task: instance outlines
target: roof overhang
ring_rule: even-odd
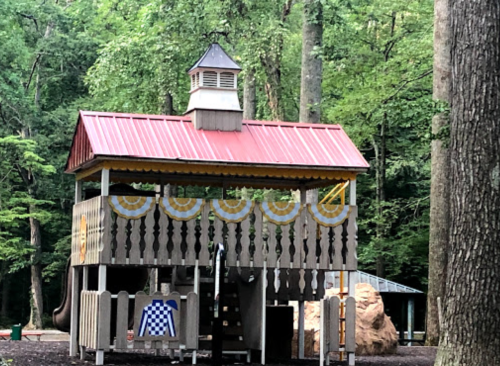
[[[284,166],[226,163],[222,162],[186,161],[174,161],[134,158],[121,158],[106,156],[98,156],[74,172],[77,180],[92,181],[99,181],[102,169],[109,169],[111,183],[147,183],[160,184],[166,182],[181,185],[202,185],[261,188],[297,189],[303,187],[310,189],[329,186],[338,182],[355,179],[357,174],[364,172],[366,168],[357,170],[336,168],[327,170],[320,167]]]

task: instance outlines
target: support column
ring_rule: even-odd
[[[82,201],[82,191],[83,181],[79,180],[76,180],[75,183],[75,204],[76,204]]]
[[[101,195],[104,196],[108,196],[109,194],[110,174],[110,173],[109,169],[107,169],[103,168],[101,172]]]
[[[78,352],[78,338],[79,324],[78,325],[79,318],[79,298],[80,293],[79,284],[80,272],[80,268],[74,266],[70,268],[70,273],[72,278],[71,297],[71,307],[70,330],[70,349],[69,353],[70,357],[75,357]]]
[[[106,291],[107,273],[107,269],[106,265],[99,265],[98,270],[98,292],[102,292]],[[99,349],[97,350],[96,351],[96,365],[103,365],[104,363],[104,350],[100,349]],[[98,332],[99,334],[99,329]]]
[[[355,289],[357,281],[357,271],[348,271],[348,288],[349,296],[355,296]],[[351,179],[349,186],[349,205],[356,206],[356,179]],[[355,353],[350,351],[347,355],[348,365],[351,366],[355,365]]]
[[[82,291],[88,290],[88,274],[89,268],[88,266],[84,266],[82,270]],[[84,346],[80,346],[80,358],[81,360],[85,360],[86,356],[86,347]]]
[[[262,274],[262,302],[261,307],[262,305],[261,332],[261,364],[265,366],[266,352],[266,296],[267,274],[267,261],[264,261],[263,265]]]
[[[410,296],[408,300],[408,306],[407,313],[408,311],[407,318],[407,325],[408,339],[411,339],[410,340],[414,338],[414,300],[413,296]],[[410,341],[407,346],[411,346],[414,344]]]
[[[303,300],[299,300],[298,319],[298,359],[304,359],[305,337],[305,304]],[[302,186],[300,189],[300,204],[306,204],[307,198],[307,192],[306,188]]]

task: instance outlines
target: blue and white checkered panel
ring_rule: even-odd
[[[167,308],[165,306],[157,304],[148,306],[147,312],[148,316],[148,322],[149,334],[152,336],[164,336],[167,328],[168,318],[167,316],[168,312]]]
[[[140,327],[139,330],[139,336],[144,337],[147,328],[150,336],[164,336],[167,329],[168,329],[170,337],[175,337],[176,333],[174,321],[171,307],[165,303],[165,304],[160,300],[153,300],[152,304],[147,306],[143,309]]]

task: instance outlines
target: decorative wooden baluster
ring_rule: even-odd
[[[254,230],[255,228],[255,236],[254,241],[255,251],[253,254],[253,267],[263,267],[264,258],[266,251],[263,244],[262,232],[263,226],[263,222],[262,213],[258,205],[255,205],[254,211],[255,217]]]
[[[246,219],[241,222],[241,251],[239,257],[239,265],[242,267],[250,267],[250,214]]]
[[[130,239],[131,245],[129,253],[129,264],[140,264],[141,248],[140,249],[141,235],[141,227],[142,221],[139,217],[139,219],[131,220],[131,226],[132,224]]]
[[[320,243],[321,252],[320,256],[319,267],[321,269],[329,269],[330,267],[329,241],[329,229],[331,228],[324,226],[319,226],[320,228],[320,236],[321,234]]]
[[[155,213],[155,209],[151,209],[147,214],[145,220],[145,233],[144,238],[145,246],[143,254],[143,264],[154,264],[154,259],[155,255],[153,246],[155,238],[154,237],[154,231],[155,219],[154,217]]]
[[[237,224],[235,223],[229,223],[227,224],[228,230],[228,237],[226,250],[227,250],[226,258],[226,262],[228,267],[232,267],[236,266],[237,257],[236,248],[237,241],[236,234],[236,228]]]
[[[281,268],[290,268],[291,259],[290,252],[291,241],[290,238],[290,225],[288,224],[282,226],[281,249],[281,253],[279,261],[279,264]]]
[[[186,222],[187,229],[186,242],[187,246],[187,250],[185,256],[185,265],[194,265],[196,261],[196,253],[195,249],[196,239],[196,217]]]
[[[316,269],[317,260],[316,251],[316,246],[317,228],[318,226],[316,222],[308,212],[307,221],[307,245],[308,251],[306,261],[306,268],[311,269]]]
[[[339,271],[344,269],[342,268],[343,262],[343,258],[342,249],[343,245],[342,241],[343,225],[341,224],[337,226],[335,226],[333,231],[334,235],[334,240],[333,247],[334,245],[333,266],[333,270]]]
[[[182,259],[183,255],[181,246],[182,242],[182,227],[183,221],[172,220],[173,227],[173,231],[172,238],[173,248],[171,254],[171,261],[172,265],[182,265]]]
[[[168,233],[169,219],[167,215],[162,211],[164,210],[159,210],[159,214],[160,214],[158,222],[159,227],[159,231],[158,240],[159,246],[157,256],[157,263],[164,265],[168,263],[169,254],[167,249],[168,237]]]
[[[210,241],[209,236],[209,232],[210,224],[209,220],[210,206],[207,202],[204,207],[202,213],[200,224],[201,231],[200,236],[200,247],[201,245],[199,256],[199,265],[205,266],[210,264],[209,241]]]
[[[224,245],[223,234],[223,226],[224,224],[222,220],[221,220],[217,217],[215,217],[214,220],[214,239],[213,237],[214,245],[215,245],[219,243],[223,243]]]
[[[117,216],[116,221],[117,228],[116,239],[117,246],[116,250],[116,254],[115,263],[118,264],[126,264],[127,249],[126,245],[127,239],[127,228],[128,220],[120,216]]]
[[[268,248],[267,263],[267,267],[270,269],[275,268],[277,264],[278,253],[277,252],[276,225],[270,222],[268,222],[268,237],[267,244]]]

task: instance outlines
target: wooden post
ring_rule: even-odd
[[[194,287],[193,292],[198,295],[199,289],[199,266],[198,261],[197,259],[195,263],[194,276]],[[192,354],[192,364],[195,365],[197,364],[197,351],[193,349]],[[198,300],[198,308],[196,311],[200,312],[199,311],[199,297]]]
[[[80,268],[72,266],[70,272],[72,277],[71,298],[71,305],[70,334],[70,357],[75,357],[78,352],[78,329],[79,301],[80,293],[79,288]]]
[[[79,180],[76,180],[75,183],[75,204],[76,204],[82,201],[82,191],[83,181]]]
[[[84,266],[82,270],[82,290],[88,290],[88,272],[89,268],[88,266]],[[86,354],[86,350],[85,346],[80,346],[80,358],[81,360],[85,360]]]
[[[407,325],[408,339],[411,340],[414,338],[414,300],[413,296],[410,296],[408,300],[408,307],[407,312],[408,310],[407,319]],[[412,346],[413,345],[411,341],[409,341],[408,346]]]
[[[109,194],[110,174],[110,173],[109,169],[107,169],[103,168],[101,172],[101,195],[104,196],[108,196]]]
[[[106,265],[99,265],[98,270],[98,292],[102,292],[106,291],[107,271]],[[96,352],[96,365],[103,365],[104,363],[104,350],[102,349],[97,349]],[[102,314],[98,314],[99,317]],[[98,328],[98,332],[99,334],[99,330]],[[109,174],[109,169],[108,172]],[[103,322],[98,322],[101,323]]]
[[[305,335],[305,305],[303,300],[299,300],[298,319],[298,359],[304,359]],[[302,186],[300,189],[300,204],[306,204],[307,197],[307,193],[306,188]],[[300,247],[295,249],[300,252]],[[301,240],[301,245],[303,245],[302,242]],[[301,257],[301,261],[303,260]],[[302,262],[301,267],[302,269]]]
[[[353,206],[357,205],[356,204],[356,179],[352,179],[350,180],[349,197],[349,204]]]
[[[261,329],[261,364],[265,366],[266,352],[266,301],[267,269],[267,262],[265,259],[263,263],[262,276],[262,306]]]

